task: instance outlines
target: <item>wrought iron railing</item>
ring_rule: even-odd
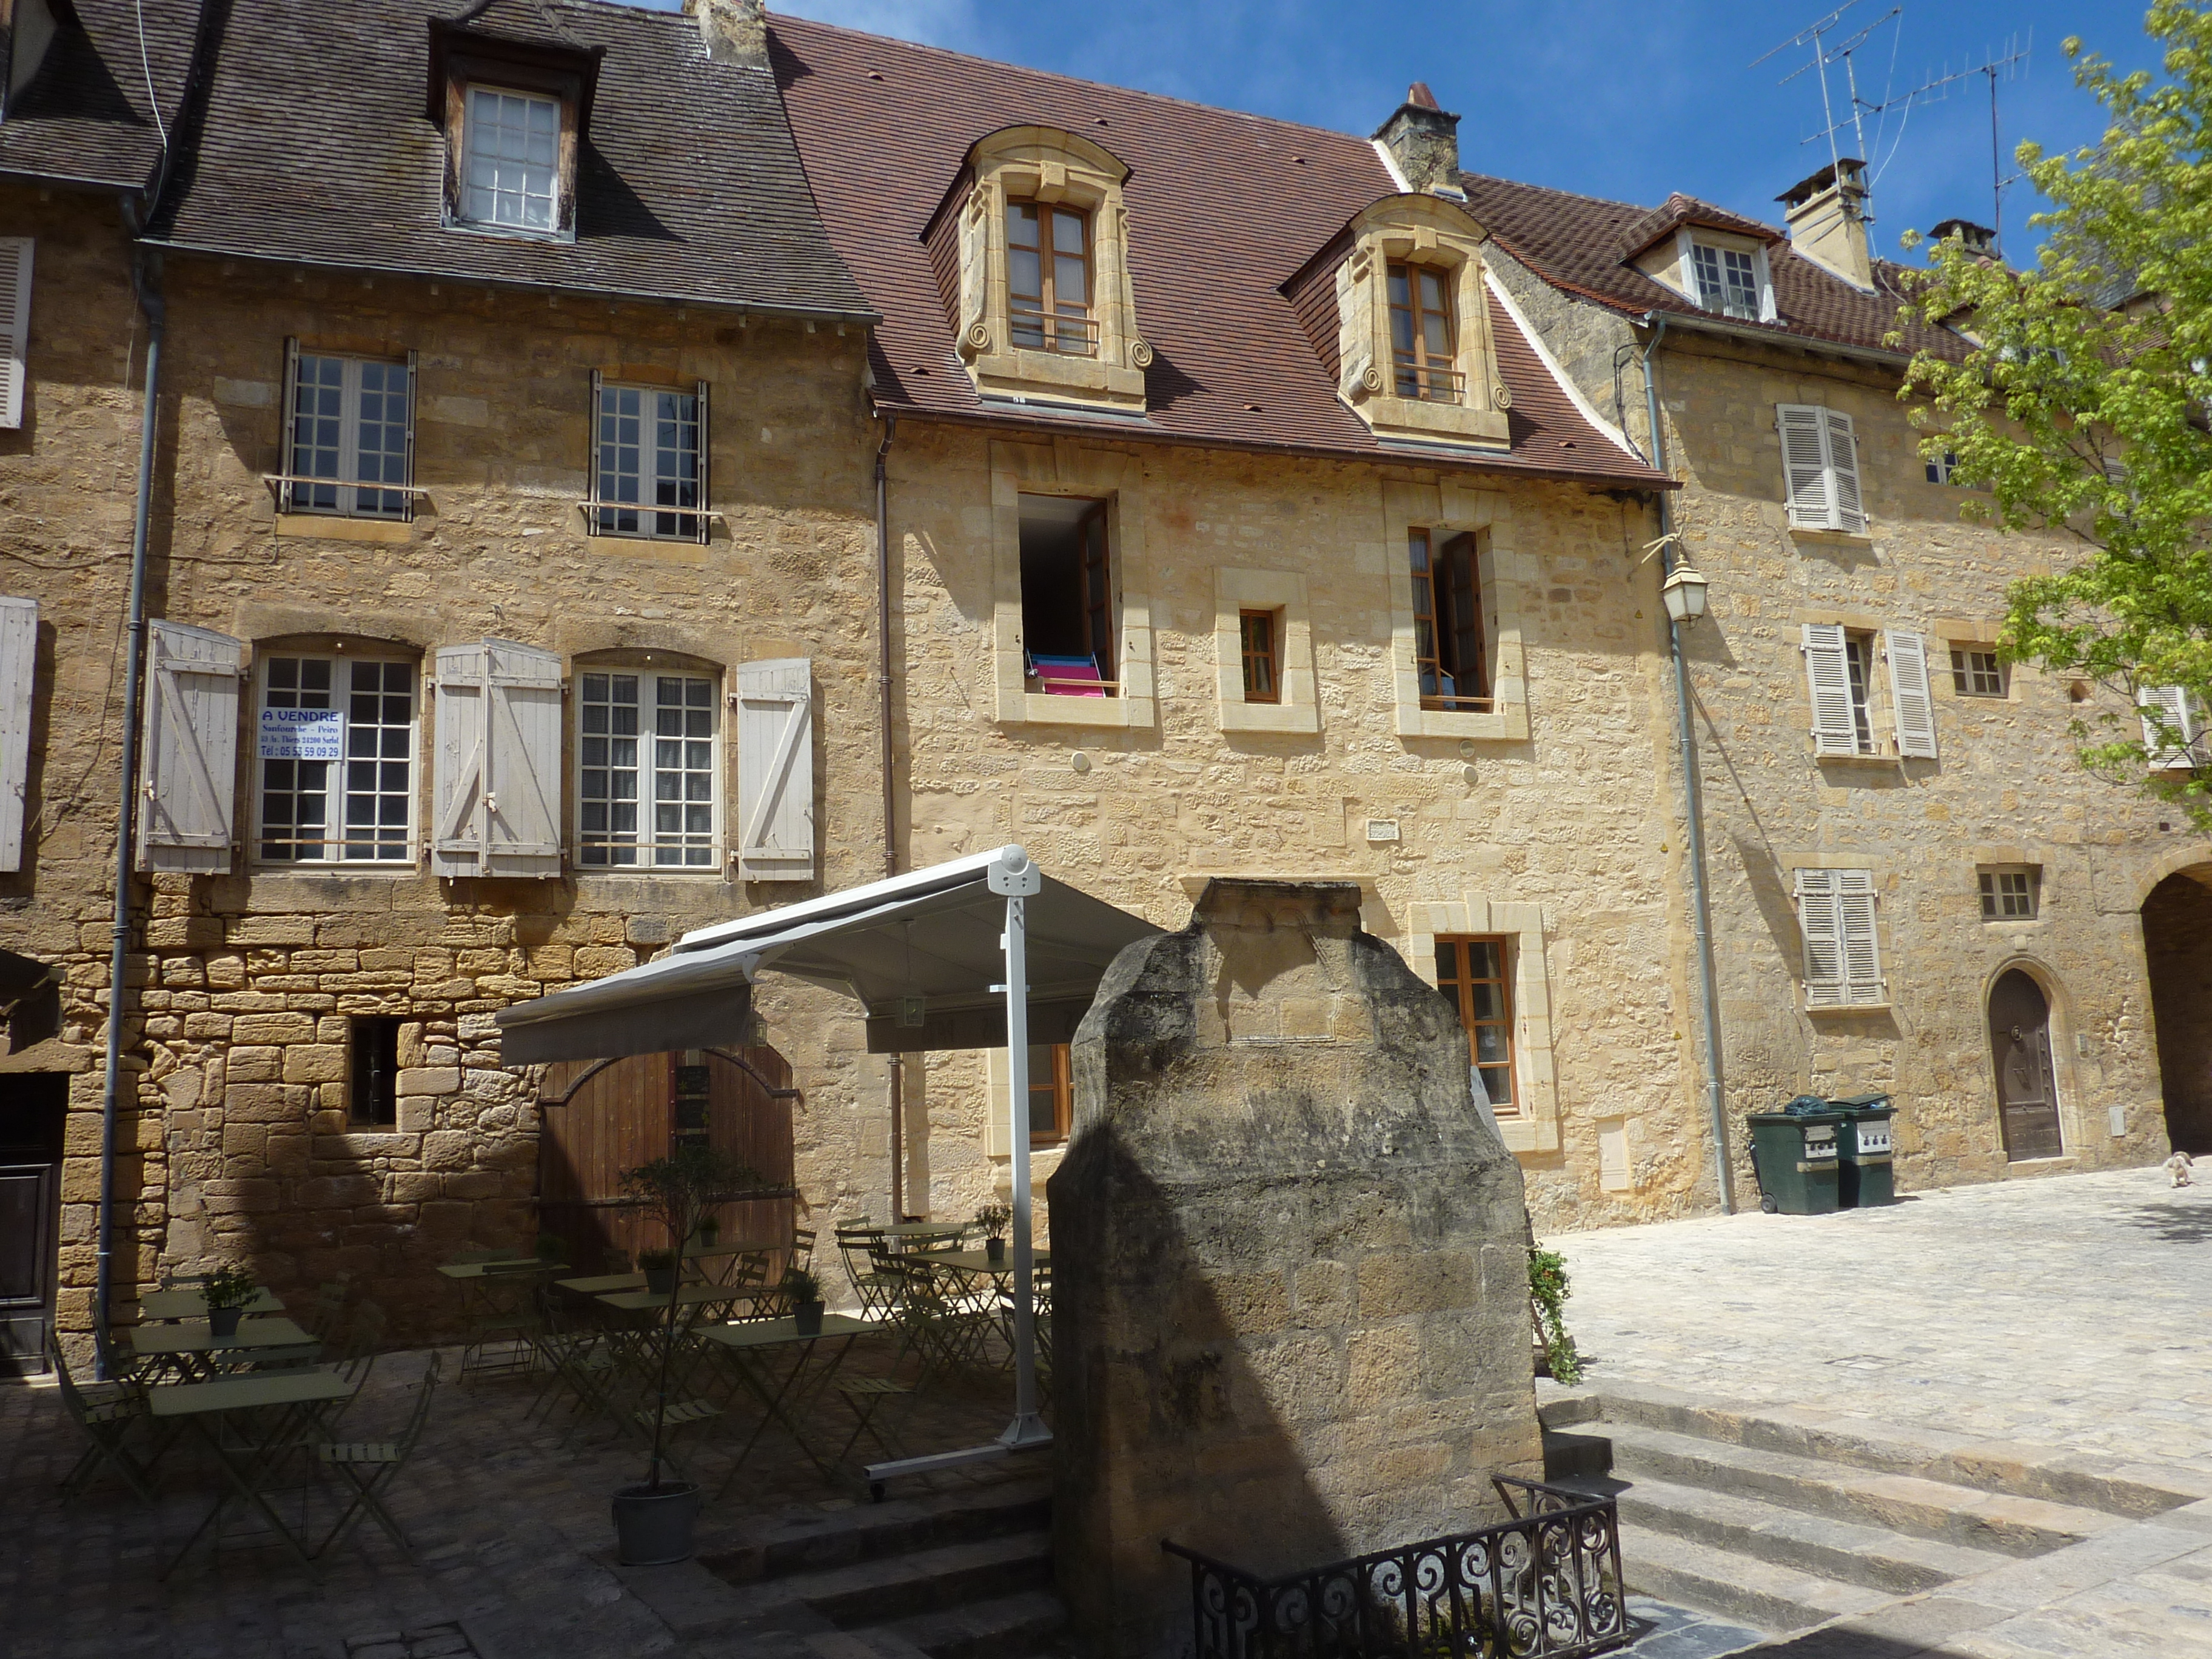
[[[1498,1476],[1492,1480],[1512,1518],[1474,1531],[1412,1544],[1267,1580],[1169,1541],[1162,1548],[1191,1562],[1194,1659],[1566,1659],[1616,1650],[1633,1636],[1625,1609],[1614,1499]]]

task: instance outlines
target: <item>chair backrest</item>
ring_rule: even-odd
[[[344,1358],[350,1362],[372,1358],[380,1350],[386,1331],[386,1317],[380,1305],[373,1301],[364,1300],[356,1307],[343,1346]]]
[[[813,1229],[794,1229],[789,1256],[790,1266],[810,1270],[817,1237]]]
[[[412,1452],[422,1434],[428,1415],[432,1400],[441,1376],[442,1357],[434,1350],[419,1382],[417,1396],[407,1423],[398,1440],[398,1461],[403,1464]]]
[[[313,1334],[327,1340],[334,1334],[343,1317],[351,1289],[349,1272],[342,1270],[335,1279],[323,1282],[319,1287],[304,1323],[305,1328]]]

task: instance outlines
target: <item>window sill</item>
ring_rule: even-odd
[[[1376,394],[1349,406],[1375,432],[1491,449],[1510,447],[1509,418],[1504,410],[1484,410],[1455,404]]]
[[[1010,694],[1002,690],[998,723],[1113,729],[1143,729],[1153,724],[1152,700],[1148,697],[1077,697],[1022,691]]]
[[[1831,752],[1822,753],[1816,750],[1813,757],[1820,764],[1838,763],[1848,765],[1872,765],[1886,767],[1895,767],[1901,763],[1902,757],[1894,754],[1877,751],[1850,754]]]
[[[1560,1143],[1556,1122],[1538,1120],[1526,1115],[1516,1115],[1498,1119],[1501,1138],[1507,1149],[1516,1155],[1544,1154],[1558,1151]]]
[[[1225,732],[1316,734],[1319,731],[1318,708],[1311,705],[1252,703],[1241,702],[1224,702],[1219,708],[1219,729]]]
[[[1141,413],[1146,408],[1145,374],[1140,368],[1120,367],[1101,356],[1085,356],[1051,351],[1015,348],[988,352],[972,359],[969,368],[980,395],[1033,395],[1066,401],[1072,406],[1093,405],[1127,413]]]
[[[1525,742],[1530,735],[1526,702],[1501,702],[1490,714],[1430,709],[1401,702],[1398,707],[1397,730],[1401,737]]]
[[[279,513],[276,520],[276,533],[280,537],[311,538],[371,543],[401,544],[414,540],[415,525],[410,521],[375,517],[319,514]]]
[[[362,878],[375,879],[414,877],[422,872],[418,855],[411,854],[407,860],[319,863],[309,861],[283,862],[248,861],[246,873],[256,878],[275,876],[297,876],[323,879]]]
[[[1870,529],[1855,532],[1791,526],[1788,532],[1794,541],[1812,545],[1871,550],[1875,539]]]
[[[441,227],[447,230],[471,235],[557,246],[573,245],[576,239],[573,230],[539,230],[520,226],[509,226],[459,218],[447,218]]]
[[[1877,1003],[1807,1004],[1803,1012],[1814,1015],[1851,1015],[1887,1014],[1893,1012],[1893,1005],[1886,1000]]]

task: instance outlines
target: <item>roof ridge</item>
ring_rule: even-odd
[[[1017,72],[1076,87],[1098,89],[1127,98],[1139,99],[1220,115],[1226,115],[1341,140],[1366,149],[1370,142],[1352,132],[1275,116],[1033,67],[969,52],[773,11],[767,14],[771,28],[787,23],[904,49]]]

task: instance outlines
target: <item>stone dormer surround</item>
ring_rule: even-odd
[[[1337,270],[1339,397],[1379,435],[1504,449],[1511,398],[1499,374],[1484,282],[1481,247],[1489,234],[1463,208],[1431,194],[1402,194],[1382,198],[1356,216],[1348,228],[1352,246]],[[1404,398],[1395,394],[1387,266],[1400,260],[1450,271],[1456,348],[1454,367],[1466,378],[1463,401],[1456,404]]]
[[[1000,130],[975,143],[967,158],[970,183],[957,209],[957,349],[981,396],[1030,398],[1140,412],[1145,407],[1145,374],[1153,353],[1139,332],[1127,254],[1127,214],[1122,187],[1130,170],[1102,146],[1055,127],[1022,125]],[[1089,212],[1092,227],[1091,308],[1099,332],[1096,356],[1016,347],[1012,341],[1008,311],[1007,204],[1023,198],[1077,207]]]

